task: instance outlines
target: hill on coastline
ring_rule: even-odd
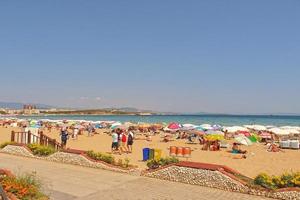
[[[11,102],[0,102],[0,108],[13,109],[22,109],[24,104],[31,104],[35,105],[38,109],[50,109],[55,107],[53,106],[42,104],[27,103]]]

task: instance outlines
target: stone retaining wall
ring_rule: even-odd
[[[62,152],[57,152],[51,155],[46,157],[42,157],[33,155],[31,151],[24,146],[21,146],[9,145],[4,148],[0,150],[1,153],[5,153],[20,156],[33,158],[45,160],[49,161],[54,162],[69,164],[76,165],[93,168],[103,169],[116,172],[127,173],[133,175],[140,175],[140,170],[136,169],[128,169],[130,170],[120,168],[116,166],[110,165],[103,162],[98,161],[94,161],[81,154],[77,154]]]
[[[211,167],[207,167],[211,169],[195,168],[195,166],[188,167],[185,162],[182,167],[179,163],[155,170],[145,171],[143,172],[143,176],[169,181],[178,182],[189,184],[221,189],[226,191],[237,192],[259,196],[277,199],[286,200],[300,200],[300,190],[295,189],[290,191],[286,190],[281,191],[277,191],[259,190],[249,187],[241,181],[236,180],[239,178],[232,178],[232,176],[225,175],[229,172],[223,173],[222,172],[223,169],[219,171],[216,164],[214,171]]]
[[[184,167],[175,166],[171,166],[164,169],[144,174],[145,176],[165,180],[184,183],[193,185],[197,185],[215,188],[224,190],[229,191],[242,192],[244,193],[249,189],[240,183],[224,175],[218,171],[205,170],[201,169],[196,169]]]

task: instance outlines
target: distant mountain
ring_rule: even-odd
[[[34,105],[39,109],[47,109],[54,108],[54,106],[47,105],[43,104],[25,103],[9,102],[0,102],[0,108],[16,109],[22,109],[24,104],[30,104]]]

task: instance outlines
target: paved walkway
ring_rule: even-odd
[[[179,200],[183,199],[196,200],[221,200],[225,199],[236,200],[256,200],[263,199],[258,197],[236,193],[233,193],[220,190],[178,183],[162,181],[148,178],[132,176],[103,170],[86,168],[77,166],[55,163],[39,160],[13,156],[0,153],[0,168],[10,169],[16,173],[25,172],[31,172],[35,171],[45,185],[45,190],[50,194],[51,199],[60,200],[97,200],[101,199],[118,200],[142,200],[146,199],[155,200]]]

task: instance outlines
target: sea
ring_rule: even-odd
[[[125,115],[68,115],[51,115],[47,116],[20,116],[16,118],[34,119],[37,120],[43,119],[60,120],[76,120],[99,121],[116,121],[120,122],[145,123],[166,123],[175,122],[183,124],[187,124],[186,123],[198,125],[205,124],[209,124],[213,125],[216,124],[224,126],[247,125],[251,125],[256,124],[268,126],[300,126],[300,116],[290,116],[256,115],[155,115],[147,116]]]

